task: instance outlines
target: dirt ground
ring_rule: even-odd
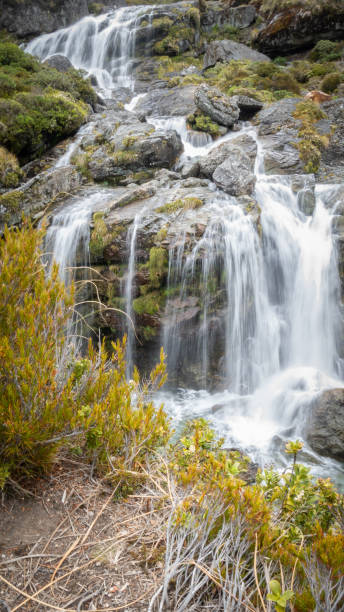
[[[0,506],[0,612],[59,610],[72,612],[110,610],[146,611],[151,597],[159,585],[159,575],[163,566],[156,512],[151,508],[149,500],[139,495],[131,496],[124,500],[116,501],[113,488],[91,477],[90,467],[69,458],[63,458],[57,463],[51,475],[39,481],[31,497],[20,494],[3,496]]]

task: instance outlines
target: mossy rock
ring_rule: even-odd
[[[309,54],[309,58],[314,61],[323,62],[327,62],[336,60],[340,59],[342,53],[342,49],[340,44],[329,40],[319,40],[315,46]]]
[[[333,93],[337,88],[343,80],[343,75],[337,72],[334,72],[329,74],[322,80],[321,85],[321,90],[329,94]]]
[[[199,198],[193,197],[188,197],[183,199],[179,199],[169,202],[162,206],[156,209],[156,212],[161,213],[165,213],[170,214],[182,210],[184,211],[201,207],[203,204],[203,200]]]
[[[133,300],[133,308],[134,312],[138,315],[146,315],[144,314],[153,315],[159,313],[162,296],[158,291],[153,291],[137,298]]]
[[[300,158],[303,162],[305,172],[310,173],[316,173],[319,168],[321,160],[321,151],[328,146],[329,141],[327,136],[318,133],[315,126],[316,122],[327,116],[318,105],[310,100],[304,100],[296,105],[293,115],[296,119],[300,119],[302,123],[301,127],[298,133],[299,140],[296,146],[300,154]]]
[[[23,163],[40,155],[46,150],[61,140],[73,134],[85,121],[89,112],[87,104],[96,104],[96,95],[88,80],[84,78],[83,74],[73,69],[63,73],[41,63],[33,57],[23,52],[17,45],[7,42],[0,42],[0,142]]]
[[[104,248],[110,244],[114,240],[116,236],[120,232],[110,232],[107,227],[105,222],[103,213],[98,212],[93,215],[93,220],[94,226],[91,234],[90,239],[89,247],[91,255],[96,258],[101,258],[103,255]]]
[[[148,266],[150,282],[151,286],[156,288],[160,287],[163,280],[166,277],[168,268],[168,259],[167,252],[164,248],[160,247],[151,247],[150,252]]]
[[[197,113],[192,114],[187,117],[187,122],[190,127],[195,130],[205,132],[213,136],[217,136],[220,134],[220,130],[218,124],[212,121],[210,117],[200,112],[195,112]]]
[[[8,150],[0,146],[0,185],[6,188],[12,188],[16,187],[19,183],[22,176],[22,171],[20,170],[19,163],[15,155],[11,154]]]

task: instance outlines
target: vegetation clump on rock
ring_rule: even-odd
[[[42,64],[13,43],[0,41],[0,143],[19,158],[22,163],[39,155],[62,139],[74,133],[86,119],[89,111],[87,104],[95,104],[96,98],[94,90],[82,74],[73,69],[63,73]]]

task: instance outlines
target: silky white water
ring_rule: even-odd
[[[136,37],[140,23],[144,20],[150,25],[153,14],[153,7],[139,6],[135,7],[123,7],[105,15],[93,16],[88,16],[71,26],[36,38],[27,45],[26,51],[44,60],[55,54],[62,54],[70,60],[75,68],[85,70],[89,76],[94,76],[100,89],[109,95],[115,86],[127,87],[133,89],[134,83],[132,73],[133,61],[135,57]]]
[[[136,261],[136,242],[138,230],[145,212],[145,207],[135,217],[133,224],[129,228],[127,235],[127,243],[129,255],[127,276],[125,284],[125,310],[127,318],[126,323],[126,333],[127,337],[126,352],[127,375],[131,376],[134,364],[134,350],[135,328],[133,320],[133,309],[132,304],[134,296],[134,288],[136,269],[135,265]]]
[[[339,280],[335,249],[331,231],[338,185],[316,186],[314,212],[307,216],[303,210],[301,193],[294,190],[291,176],[266,176],[264,172],[264,152],[258,140],[255,196],[260,209],[259,220],[248,214],[236,200],[215,189],[212,203],[207,205],[209,219],[206,230],[190,251],[184,234],[179,235],[169,251],[166,315],[160,339],[167,352],[170,378],[178,385],[179,376],[195,361],[199,388],[172,388],[159,394],[177,424],[194,416],[207,416],[224,437],[226,446],[243,448],[260,462],[275,461],[282,466],[285,460],[283,450],[285,440],[304,436],[304,425],[312,400],[324,389],[343,386],[343,364],[337,345],[343,327],[339,307]],[[75,66],[96,77],[99,85],[108,96],[115,86],[134,87],[133,68],[138,28],[143,17],[151,25],[153,9],[145,7],[126,7],[98,17],[88,17],[71,27],[36,39],[28,45],[27,51],[45,59],[56,52],[66,55]],[[61,275],[67,284],[77,259],[87,262],[90,218],[96,202],[106,196],[100,187],[92,197],[81,198],[54,215],[47,236],[47,248],[59,263]],[[185,150],[179,163],[204,156],[221,143],[247,133],[256,138],[251,126],[244,124],[242,132],[232,132],[213,142],[208,135],[199,135],[187,129],[185,117],[149,117],[148,121],[156,128],[173,129],[181,136]],[[139,214],[128,231],[128,269],[124,291],[126,315],[132,318],[136,263],[136,249],[142,218]],[[310,464],[317,463],[317,471],[327,474],[336,467],[337,463],[317,457],[306,445],[305,458]],[[128,336],[128,375],[135,361],[135,340],[132,325],[125,323]],[[184,321],[186,311],[199,321],[196,334],[185,335],[185,328],[192,325],[192,319]],[[72,145],[56,166],[68,165],[76,148]],[[133,112],[142,93],[125,106]]]

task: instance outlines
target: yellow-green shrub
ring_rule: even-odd
[[[37,231],[29,227],[19,231],[5,229],[4,239],[0,242],[0,283],[2,297],[0,303],[0,467],[17,476],[30,475],[47,467],[51,461],[57,445],[49,441],[59,435],[70,431],[73,409],[70,383],[59,380],[57,358],[64,347],[64,333],[72,298],[58,279],[58,269],[54,267],[50,279],[46,278],[40,248],[43,237],[43,230]]]
[[[102,470],[109,471],[113,477],[122,477],[129,468],[136,469],[151,450],[166,443],[170,435],[169,422],[162,408],[156,408],[151,399],[151,392],[162,385],[165,379],[164,354],[146,382],[141,381],[136,369],[130,382],[126,380],[125,341],[114,343],[112,357],[108,356],[103,345],[96,351],[90,342],[86,353],[82,358],[70,346],[70,339],[66,337],[66,326],[72,312],[73,300],[73,286],[68,293],[59,279],[57,266],[53,267],[51,275],[47,277],[41,251],[44,229],[36,230],[26,225],[21,231],[5,229],[4,237],[0,244],[0,284],[2,295],[0,303],[0,487],[10,478],[20,479],[33,476],[49,468],[59,446],[71,436]]]

